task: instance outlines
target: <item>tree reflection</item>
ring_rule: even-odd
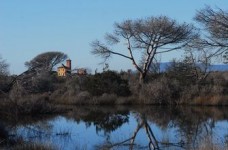
[[[215,124],[219,121],[228,120],[228,113],[226,108],[212,108],[204,107],[206,108],[198,107],[181,107],[177,108],[167,107],[151,107],[143,108],[134,108],[134,117],[137,123],[137,125],[135,129],[131,131],[131,136],[122,140],[116,141],[114,142],[109,139],[102,144],[97,147],[99,149],[103,149],[124,148],[128,147],[128,149],[162,149],[166,147],[170,148],[172,147],[175,149],[198,149],[202,145],[212,147],[218,147],[218,141],[214,141],[218,136],[215,130]],[[166,141],[161,139],[158,135],[154,134],[154,130],[151,125],[155,123],[162,130],[168,130],[171,128],[176,128],[175,137],[179,137],[178,138]],[[144,137],[147,137],[148,141],[146,146],[141,145],[136,143],[136,138],[139,132],[144,133]],[[221,145],[222,149],[226,147],[226,136],[224,140]],[[224,137],[219,137],[222,139]]]
[[[132,131],[132,136],[124,140],[115,143],[109,142],[111,141],[106,141],[106,143],[96,147],[99,149],[111,149],[115,147],[119,147],[118,148],[122,147],[122,148],[127,146],[130,149],[151,149],[149,150],[161,149],[162,145],[164,148],[164,146],[168,147],[171,146],[180,147],[184,148],[184,144],[183,141],[177,142],[178,143],[164,142],[158,141],[155,134],[154,133],[152,128],[151,127],[149,121],[148,123],[147,115],[144,113],[136,113],[135,116],[136,122],[137,120],[137,125],[135,129],[135,130]],[[136,138],[139,133],[140,130],[144,130],[145,136],[147,137],[148,141],[146,146],[142,146],[142,145],[136,143]]]
[[[105,147],[110,149],[111,148],[118,146],[118,147],[121,146],[128,146],[129,144],[129,148],[132,149],[133,149],[136,144],[135,145],[135,141],[136,137],[140,130],[144,128],[149,141],[148,143],[148,147],[151,148],[155,149],[159,149],[158,142],[155,137],[153,132],[150,127],[146,119],[146,117],[143,113],[143,115],[140,115],[140,117],[137,117],[137,125],[136,129],[131,133],[133,133],[131,137],[125,140],[115,143],[113,143],[113,144],[109,142],[109,144],[103,145],[103,149]],[[100,146],[99,148],[101,148]]]
[[[216,107],[156,107],[152,106],[146,107],[118,107],[120,106],[112,107],[104,107],[90,106],[84,107],[73,107],[71,111],[66,114],[62,114],[60,117],[48,116],[41,118],[36,118],[32,117],[29,119],[28,117],[20,118],[14,120],[8,119],[4,119],[0,115],[0,123],[2,118],[7,125],[7,128],[16,132],[18,127],[23,127],[28,135],[32,135],[32,137],[42,135],[36,138],[41,141],[45,139],[49,139],[60,135],[64,138],[68,136],[62,136],[63,135],[69,135],[68,137],[71,137],[71,130],[67,130],[65,129],[59,130],[55,123],[63,124],[58,119],[70,120],[74,125],[73,127],[77,128],[77,124],[81,124],[86,125],[87,128],[91,127],[96,130],[96,134],[85,138],[90,140],[96,137],[99,137],[101,143],[96,143],[98,149],[175,149],[198,149],[203,143],[207,143],[203,146],[216,147],[220,144],[222,149],[228,148],[228,134],[227,130],[228,112],[226,107],[214,108]],[[218,124],[222,122],[226,126],[218,132]],[[168,137],[165,137],[164,133],[168,133]],[[76,134],[72,134],[73,139]],[[20,133],[24,134],[23,129]],[[225,133],[221,133],[221,131],[225,131]],[[22,136],[26,138],[26,134]],[[83,141],[78,141],[83,143]]]
[[[96,132],[98,133],[102,131],[106,134],[110,133],[113,131],[114,131],[123,125],[123,124],[128,122],[129,120],[129,111],[125,109],[121,109],[119,106],[118,108],[112,107],[84,107],[78,108],[77,106],[70,116],[74,118],[75,120],[79,122],[82,121],[89,127],[89,126],[94,125],[96,128]]]

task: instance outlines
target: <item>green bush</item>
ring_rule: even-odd
[[[120,75],[115,72],[111,71],[106,71],[102,73],[98,73],[94,75],[88,76],[86,80],[84,80],[84,82],[82,86],[84,91],[85,90],[88,91],[90,93],[95,96],[99,96],[105,93],[110,94],[115,94],[119,96],[126,96],[130,95],[130,89],[129,91],[128,81],[124,79],[122,79]]]

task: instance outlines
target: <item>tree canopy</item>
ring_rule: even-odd
[[[209,48],[212,56],[223,56],[225,62],[227,61],[228,49],[228,11],[223,10],[218,8],[219,9],[213,9],[209,6],[206,6],[206,7],[198,11],[197,12],[195,18],[196,21],[200,23],[203,27],[204,28],[200,31],[203,31],[202,35],[203,35],[202,39],[200,40],[200,44],[205,47]]]
[[[165,16],[161,16],[157,17],[150,17],[145,19],[127,20],[120,23],[116,23],[114,27],[114,33],[105,35],[105,44],[97,40],[92,43],[92,54],[100,56],[106,61],[112,55],[117,55],[125,58],[130,60],[133,64],[135,68],[139,71],[140,75],[140,81],[144,81],[146,76],[147,75],[151,65],[155,59],[157,54],[160,54],[183,48],[187,43],[197,35],[193,26],[189,24],[185,23],[180,24],[175,20],[169,18]],[[119,50],[115,49],[115,45],[120,44],[126,46],[126,50]],[[135,51],[140,51],[142,57],[141,61],[136,60]]]
[[[41,70],[42,71],[52,71],[53,67],[67,59],[67,55],[61,52],[53,51],[55,52],[48,52],[42,53],[38,55],[31,60],[25,63],[25,64],[28,68],[29,69],[36,68],[37,71]]]

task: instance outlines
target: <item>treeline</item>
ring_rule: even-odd
[[[100,73],[84,75],[76,75],[64,77],[58,77],[56,73],[34,75],[30,81],[28,78],[16,80],[8,93],[1,92],[2,101],[8,102],[9,106],[4,108],[13,107],[11,108],[18,108],[22,114],[37,113],[45,113],[58,111],[51,106],[58,104],[77,105],[118,105],[122,104],[126,105],[141,104],[172,105],[228,105],[228,72],[206,72],[206,74],[202,71],[200,67],[184,62],[172,62],[165,72],[153,72],[149,73],[145,83],[141,84],[138,78],[139,74],[136,72],[123,72],[125,71],[118,72],[107,70]],[[5,87],[13,77],[9,77],[10,79],[5,80]],[[12,109],[16,111],[18,109]]]
[[[185,64],[186,66],[181,66],[173,68],[175,64],[173,63],[166,72],[158,73],[150,73],[145,84],[139,84],[138,73],[124,72],[106,71],[92,75],[71,77],[60,80],[66,80],[58,84],[58,87],[54,90],[50,96],[51,99],[55,100],[55,103],[66,104],[80,104],[86,105],[90,104],[97,105],[114,105],[145,104],[168,105],[228,105],[228,72],[210,72],[205,79],[199,78],[191,72],[196,70],[194,69],[190,70],[190,68],[185,69],[190,64]]]

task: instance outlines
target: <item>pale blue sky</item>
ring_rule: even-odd
[[[142,18],[151,16],[166,15],[180,22],[194,23],[192,19],[194,17],[196,10],[202,9],[206,5],[212,6],[213,8],[218,7],[227,10],[228,8],[228,0],[0,0],[0,54],[10,65],[10,70],[12,74],[17,74],[25,71],[24,62],[30,60],[38,54],[48,51],[61,51],[67,54],[72,60],[72,67],[86,67],[94,70],[97,68],[101,70],[102,66],[98,65],[102,60],[90,54],[91,47],[90,43],[97,39],[102,39],[105,33],[113,31],[113,24],[128,19]],[[132,69],[131,62],[128,61],[119,57],[113,57],[110,62],[110,69],[118,70]],[[162,56],[162,61],[168,61],[175,57],[181,57],[178,53],[166,54]]]

